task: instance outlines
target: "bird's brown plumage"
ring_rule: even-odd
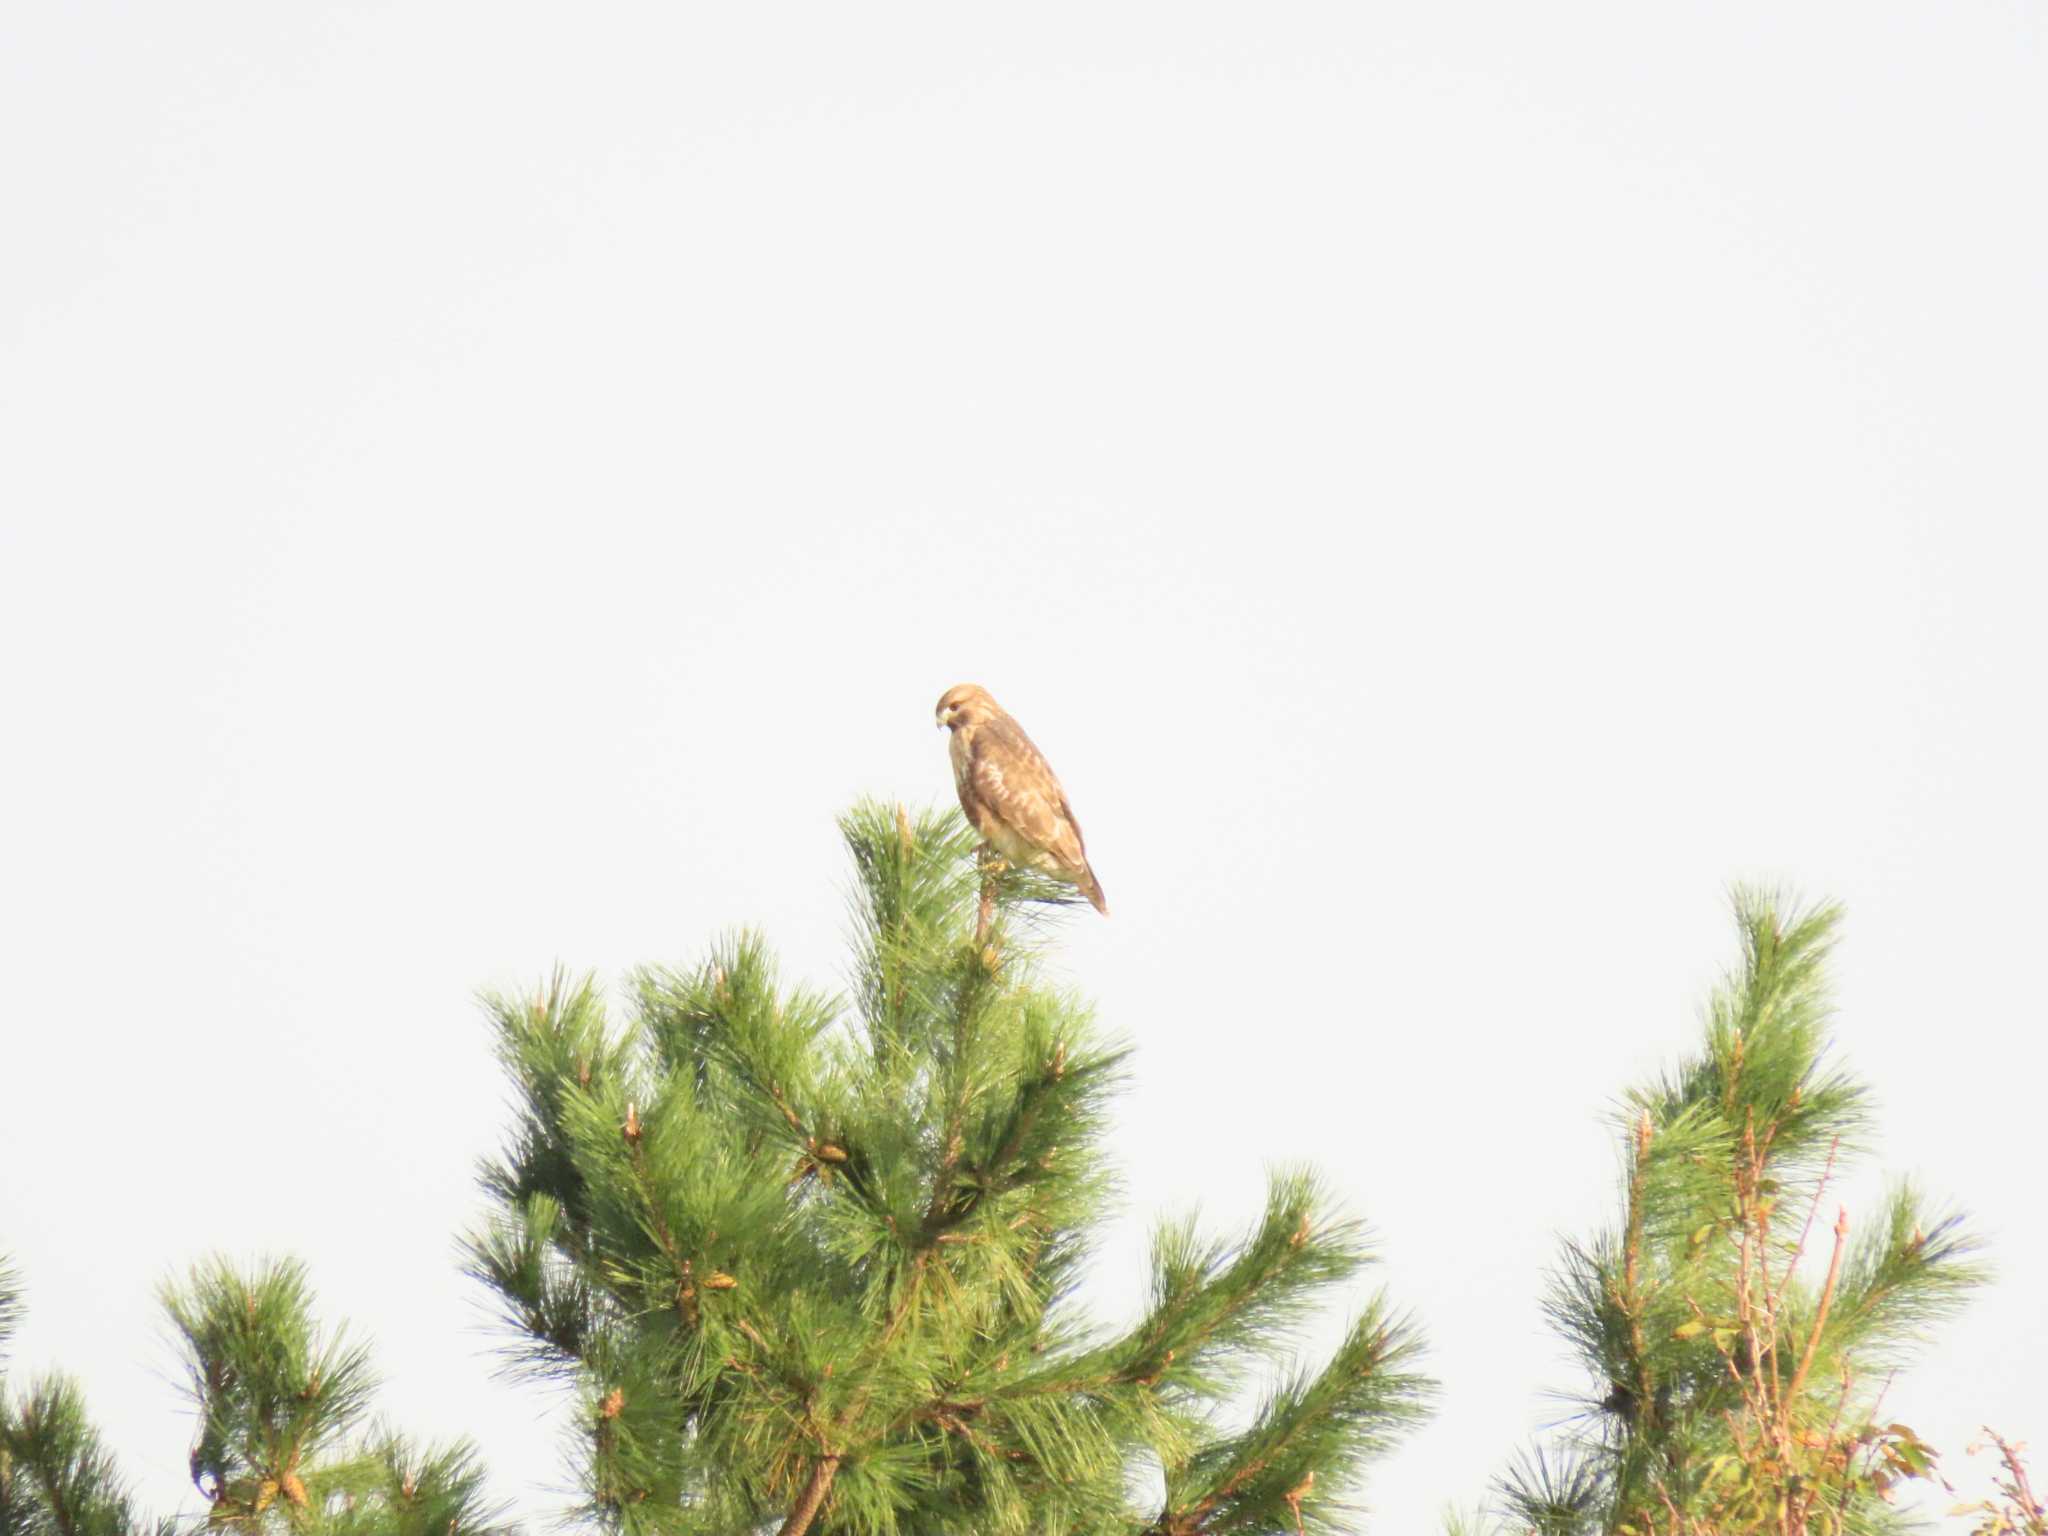
[[[1076,885],[1098,911],[1107,916],[1106,899],[1088,861],[1081,830],[1055,773],[1021,727],[981,687],[965,683],[945,692],[935,709],[938,723],[951,729],[950,752],[959,799],[967,818],[1000,857],[1014,865],[1038,870]]]

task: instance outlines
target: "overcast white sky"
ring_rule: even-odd
[[[0,1234],[31,1286],[17,1364],[75,1369],[152,1504],[195,1507],[154,1285],[206,1251],[303,1255],[328,1307],[375,1336],[397,1423],[480,1438],[504,1492],[536,1517],[560,1503],[556,1431],[531,1389],[502,1384],[452,1237],[479,1213],[470,1173],[505,1119],[473,991],[571,968],[689,960],[722,927],[760,924],[804,976],[840,975],[843,872],[831,817],[854,796],[951,793],[931,703],[949,683],[982,681],[1024,721],[1066,779],[1116,915],[1071,926],[1070,973],[1141,1051],[1116,1142],[1131,1200],[1098,1286],[1106,1310],[1135,1304],[1131,1257],[1153,1215],[1198,1201],[1221,1223],[1249,1217],[1267,1163],[1314,1159],[1384,1238],[1387,1284],[1428,1326],[1443,1412],[1375,1477],[1376,1529],[1417,1532],[1484,1485],[1575,1380],[1539,1321],[1541,1268],[1612,1204],[1611,1097],[1689,1045],[1704,988],[1733,954],[1726,885],[1761,878],[1849,902],[1839,1040],[1882,1094],[1889,1162],[1977,1211],[2004,1277],[1890,1404],[1956,1456],[1981,1420],[2048,1444],[2048,1233],[2043,1232],[2044,556],[2048,556],[2048,17],[2037,0],[1079,5],[10,4],[0,14],[0,918],[10,998],[0,1093]]]

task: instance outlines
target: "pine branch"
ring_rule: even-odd
[[[137,1526],[126,1487],[103,1437],[87,1416],[82,1393],[69,1379],[52,1374],[32,1383],[27,1392],[0,1417],[0,1464],[4,1464],[0,1501],[0,1519],[25,1530],[45,1529],[57,1536],[128,1536]]]
[[[509,1154],[484,1164],[479,1175],[486,1190],[509,1206],[522,1206],[532,1195],[546,1196],[562,1214],[555,1239],[565,1247],[578,1243],[586,1223],[584,1182],[563,1134],[565,1100],[570,1093],[602,1088],[618,1076],[625,1053],[624,1043],[609,1041],[594,979],[586,976],[573,986],[559,970],[539,995],[525,1001],[489,994],[483,1000],[497,1030],[497,1053],[519,1096],[520,1110]]]
[[[1880,1220],[1869,1227],[1848,1261],[1833,1316],[1834,1349],[1852,1353],[1872,1375],[1899,1367],[1925,1346],[1928,1330],[1956,1315],[1991,1277],[1991,1269],[1977,1258],[1982,1243],[1958,1213],[1932,1211],[1912,1184],[1899,1184],[1890,1194]]]
[[[1252,1425],[1240,1434],[1215,1440],[1169,1475],[1166,1508],[1152,1528],[1163,1536],[1217,1536],[1268,1531],[1291,1523],[1299,1533],[1309,1525],[1332,1529],[1346,1510],[1344,1496],[1363,1464],[1421,1421],[1433,1389],[1429,1380],[1406,1369],[1420,1351],[1413,1328],[1390,1320],[1377,1302],[1354,1325],[1321,1373],[1298,1375],[1266,1399]]]
[[[296,1506],[306,1504],[302,1466],[353,1426],[364,1411],[374,1387],[367,1348],[349,1343],[344,1334],[323,1335],[312,1320],[312,1298],[303,1267],[294,1261],[273,1262],[245,1276],[219,1259],[197,1265],[183,1285],[166,1286],[161,1299],[184,1345],[189,1392],[201,1414],[202,1430],[191,1457],[193,1480],[222,1517],[255,1518],[280,1496]]]
[[[1568,1447],[1552,1453],[1539,1446],[1521,1453],[1495,1486],[1509,1528],[1542,1536],[1587,1536],[1611,1525],[1606,1518],[1614,1494],[1614,1482],[1598,1460]]]
[[[779,1530],[779,1536],[804,1536],[825,1500],[840,1467],[840,1458],[836,1455],[828,1455],[817,1460],[801,1494]]]
[[[421,1448],[393,1431],[378,1432],[357,1459],[336,1466],[313,1480],[313,1506],[322,1512],[318,1525],[322,1536],[510,1536],[502,1508],[491,1501],[486,1491],[486,1474],[475,1448],[465,1441]]]
[[[570,1372],[591,1352],[593,1331],[598,1328],[599,1296],[577,1267],[556,1253],[558,1248],[580,1249],[582,1243],[565,1241],[561,1234],[565,1218],[558,1202],[536,1192],[506,1218],[464,1241],[468,1272],[492,1289],[501,1299],[509,1336],[517,1341],[511,1359],[543,1374]]]
[[[22,1292],[20,1275],[6,1255],[0,1253],[0,1379],[4,1379],[8,1345],[19,1324],[22,1306]]]

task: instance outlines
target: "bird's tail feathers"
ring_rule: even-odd
[[[1078,886],[1094,908],[1103,916],[1108,916],[1108,909],[1105,895],[1091,868],[1084,866],[1082,879]]]

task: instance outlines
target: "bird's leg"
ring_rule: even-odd
[[[978,851],[978,861],[981,873],[981,883],[976,936],[977,948],[985,946],[993,918],[998,878],[1007,865],[990,844],[984,843]]]

